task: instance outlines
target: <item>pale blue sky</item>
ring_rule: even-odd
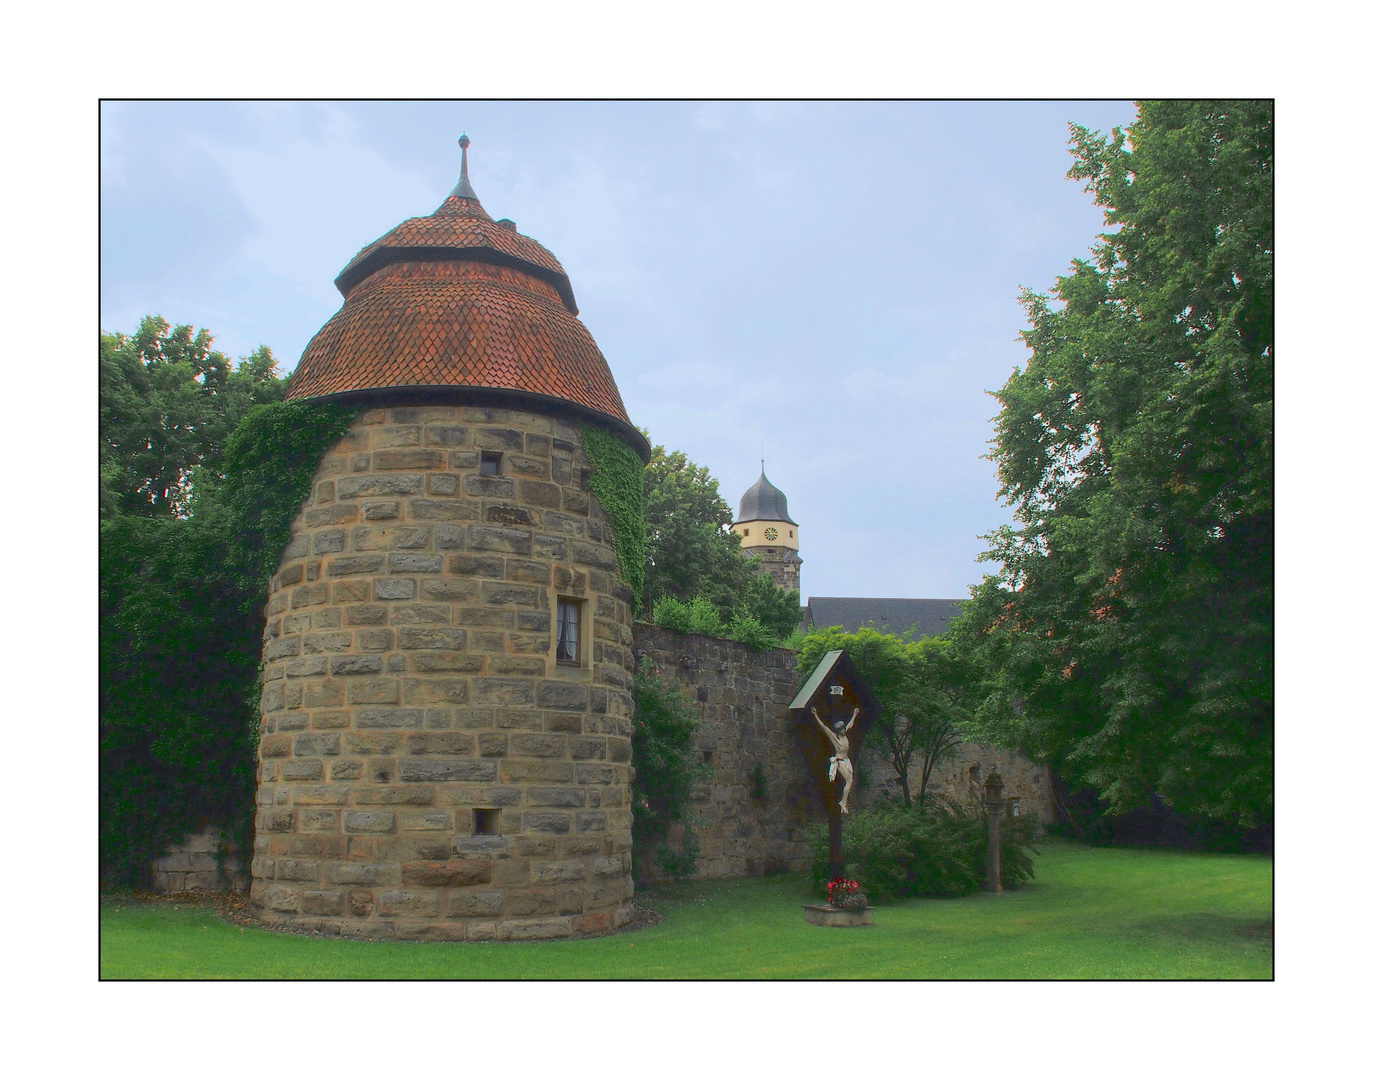
[[[1009,520],[985,454],[997,403],[987,395],[1026,359],[1019,286],[1045,290],[1074,257],[1087,256],[1103,219],[1079,185],[1065,178],[1069,121],[1102,130],[1134,118],[1127,102],[108,102],[101,109],[101,328],[128,333],[147,312],[211,329],[221,349],[237,359],[264,342],[288,371],[311,336],[342,303],[331,280],[356,251],[407,217],[431,213],[457,180],[459,133],[471,136],[470,178],[486,209],[549,247],[569,273],[585,323],[610,363],[632,420],[658,441],[710,467],[732,505],[758,475],[759,443],[802,531],[802,595],[962,597],[981,574],[979,536]]]

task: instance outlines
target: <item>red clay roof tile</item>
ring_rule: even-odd
[[[564,401],[612,420],[636,445],[644,441],[630,422],[609,367],[586,328],[580,323],[567,275],[555,257],[535,241],[491,219],[476,199],[452,195],[431,216],[409,219],[360,251],[336,279],[345,303],[307,345],[286,394],[292,400],[389,389],[466,387],[539,395]]]

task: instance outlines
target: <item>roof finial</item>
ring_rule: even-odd
[[[449,198],[458,197],[479,201],[477,196],[468,179],[467,154],[467,149],[471,141],[465,133],[460,136],[458,142],[462,152],[460,178],[458,183],[449,195]]]

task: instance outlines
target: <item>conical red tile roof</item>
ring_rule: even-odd
[[[580,323],[567,274],[553,255],[508,222],[493,222],[471,190],[465,169],[458,188],[431,216],[410,218],[358,253],[335,279],[345,303],[306,346],[286,393],[288,399],[323,398],[376,399],[391,392],[449,398],[465,387],[476,397],[500,396],[548,406],[566,405],[609,423],[647,457],[647,443],[630,422],[610,369],[584,324]]]

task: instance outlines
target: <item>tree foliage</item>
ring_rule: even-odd
[[[646,610],[655,611],[658,601],[670,597],[687,604],[698,598],[710,603],[726,626],[744,617],[756,620],[779,641],[789,636],[801,621],[800,592],[782,590],[740,547],[740,538],[728,529],[734,514],[729,504],[720,496],[717,479],[678,450],[668,454],[662,446],[654,446],[648,467],[644,470],[644,509],[646,524],[644,592]]]
[[[873,726],[886,761],[890,762],[900,781],[904,805],[912,805],[911,762],[916,761],[920,770],[914,799],[924,806],[930,777],[939,761],[965,740],[981,686],[975,663],[942,638],[926,638],[915,643],[865,627],[850,635],[839,626],[811,631],[803,640],[798,655],[798,672],[811,672],[828,651],[845,649],[882,707]]]
[[[708,767],[696,759],[690,743],[698,724],[697,709],[683,697],[679,689],[662,682],[645,657],[634,675],[635,712],[633,722],[632,748],[635,776],[633,784],[634,856],[638,874],[646,877],[650,860],[656,856],[659,865],[671,878],[688,877],[694,872],[697,844],[689,797],[695,784],[710,773]],[[682,835],[675,851],[667,842],[674,824],[680,826]]]
[[[1071,177],[1083,181],[1113,230],[1045,296],[1026,292],[1028,362],[995,394],[1002,405],[991,455],[1017,523],[995,533],[985,557],[1002,565],[976,589],[963,632],[999,677],[983,712],[1033,756],[1049,761],[1075,781],[1094,785],[1118,811],[1143,804],[1154,791],[1175,808],[1250,825],[1271,817],[1273,733],[1273,110],[1271,101],[1141,102],[1137,123],[1106,136],[1073,126]]]
[[[125,464],[105,471],[100,536],[99,640],[100,862],[105,881],[137,884],[167,845],[210,823],[246,847],[251,822],[263,601],[267,585],[323,451],[343,433],[351,413],[325,406],[284,403],[266,349],[245,385],[222,358],[207,363],[209,335],[151,317],[142,320],[137,350],[121,335],[102,335],[102,453]],[[106,379],[105,362],[125,366],[122,374]],[[140,416],[144,434],[130,437]],[[181,378],[200,363],[198,375]]]
[[[100,334],[100,491],[102,520],[121,512],[146,517],[187,516],[195,489],[221,477],[225,441],[252,406],[283,399],[285,381],[278,378],[272,352],[264,345],[235,365],[224,354],[210,348],[214,340],[207,330],[184,325],[172,327],[160,316],[146,316],[132,338],[118,333]]]

